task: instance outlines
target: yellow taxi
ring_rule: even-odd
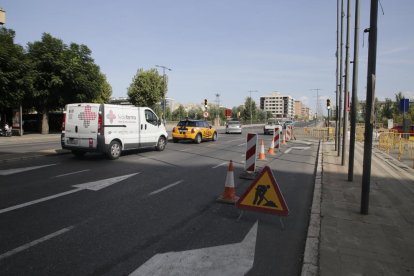
[[[172,132],[173,142],[176,143],[180,140],[191,140],[198,144],[203,140],[207,140],[216,141],[217,139],[217,133],[215,129],[206,121],[198,120],[192,120],[188,119],[186,120],[182,120],[178,123],[176,127],[173,128]]]

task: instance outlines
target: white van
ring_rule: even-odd
[[[62,148],[71,150],[73,154],[79,157],[83,156],[87,152],[103,152],[111,159],[117,159],[123,150],[128,150],[146,147],[154,147],[159,151],[164,150],[168,140],[168,135],[164,125],[154,112],[149,107],[140,107],[117,105],[88,103],[66,104],[63,120],[61,142]]]

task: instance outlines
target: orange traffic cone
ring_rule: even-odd
[[[261,147],[258,159],[256,160],[266,160],[264,146],[264,142],[262,138],[261,143]]]
[[[215,201],[225,203],[234,204],[238,201],[239,197],[235,195],[234,175],[234,171],[233,164],[232,160],[230,160],[226,177],[225,184],[224,193]]]
[[[272,140],[269,150],[268,148],[268,153],[271,155],[275,155],[275,146],[273,138]]]

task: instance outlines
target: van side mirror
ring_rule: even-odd
[[[161,124],[161,119],[158,119],[157,123],[159,127]]]

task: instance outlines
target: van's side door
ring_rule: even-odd
[[[160,131],[158,123],[158,119],[159,120],[157,116],[152,110],[143,108],[144,109],[140,109],[140,123],[139,127],[140,135],[140,146],[143,147],[151,146],[155,146],[158,141]]]

